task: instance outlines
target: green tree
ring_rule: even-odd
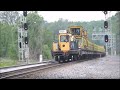
[[[44,51],[43,49],[43,58],[46,59],[52,59],[50,47],[49,49],[48,45],[44,44],[43,47]]]
[[[16,24],[19,19],[20,19],[19,12],[17,11],[1,11],[0,14],[0,19],[3,23],[12,24]]]
[[[40,16],[36,13],[29,13],[27,17],[27,21],[29,25],[28,24],[29,31],[28,29],[29,40],[30,54],[31,58],[36,59],[38,59],[38,57],[40,54],[42,50],[42,45],[43,39],[42,41],[43,37],[42,39],[43,33],[43,26],[44,22],[43,17]]]

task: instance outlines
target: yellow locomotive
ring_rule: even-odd
[[[88,40],[87,31],[86,32],[82,26],[71,26],[67,28],[69,29],[67,30],[59,30],[58,38],[58,42],[53,42],[52,49],[52,54],[56,61],[61,62],[77,60],[87,58],[85,57],[90,58],[98,57],[101,56],[99,57],[105,56],[105,50],[104,46],[100,46],[93,43]]]

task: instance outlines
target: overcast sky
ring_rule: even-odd
[[[60,20],[58,19],[60,18],[67,19],[69,21],[91,21],[96,20],[94,21],[99,20],[105,20],[105,16],[103,12],[101,11],[38,11],[38,12],[42,17],[43,15],[44,20],[49,21],[47,22],[52,22]],[[115,15],[116,11],[113,11],[108,13],[108,17],[114,15]]]

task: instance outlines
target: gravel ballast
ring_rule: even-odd
[[[70,63],[65,65],[57,66],[59,67],[50,68],[45,70],[41,70],[38,72],[36,72],[32,74],[28,75],[24,77],[21,77],[21,79],[120,79],[120,60],[119,56],[107,56],[105,57],[99,58],[91,60],[84,61],[80,61],[77,63]]]

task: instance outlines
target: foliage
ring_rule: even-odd
[[[42,51],[42,41],[43,43],[42,39],[43,29],[43,25],[44,21],[43,18],[36,13],[29,13],[27,17],[28,27],[29,28],[28,33],[29,40],[30,54],[31,58],[36,59],[40,58],[38,57]]]
[[[13,25],[4,24],[0,23],[0,57],[4,57],[17,58],[17,38],[16,27],[12,26]]]
[[[7,58],[0,58],[0,68],[5,67],[15,66],[17,64],[17,60],[15,60]]]
[[[46,59],[51,59],[53,57],[51,55],[51,51],[49,47],[47,47],[49,46],[45,44],[44,46],[43,44],[43,58]]]
[[[11,25],[16,24],[20,17],[19,16],[19,12],[17,11],[1,11],[0,14],[0,20],[4,23],[11,24],[13,24]]]

